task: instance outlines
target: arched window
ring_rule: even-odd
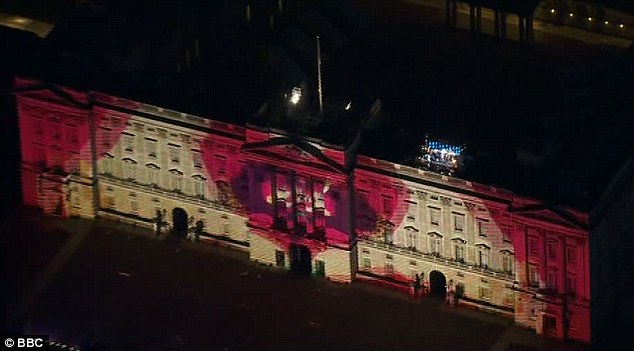
[[[170,189],[173,191],[178,192],[182,192],[182,181],[183,173],[175,169],[169,170],[170,174]]]
[[[464,239],[460,238],[454,238],[453,240],[452,238],[454,259],[458,262],[464,262],[465,260],[465,250],[466,242]]]
[[[137,163],[137,162],[132,159],[128,158],[125,158],[121,161],[123,161],[123,178],[127,180],[132,180],[136,179]]]
[[[490,247],[484,244],[478,244],[480,245],[476,245],[477,249],[477,265],[481,267],[481,268],[488,269],[489,267],[490,251]]]
[[[195,175],[191,178],[193,178],[194,188],[194,196],[201,198],[205,198],[206,193],[205,189],[206,183],[206,178],[200,175]]]
[[[514,254],[510,251],[506,250],[502,250],[500,253],[502,270],[505,273],[509,275],[513,275],[514,274],[515,262]]]
[[[437,256],[441,256],[442,252],[442,235],[439,235],[441,234],[435,232],[431,232],[430,234],[429,232],[429,243],[430,253],[433,255]]]
[[[146,166],[147,178],[147,184],[154,187],[158,187],[159,183],[159,175],[160,167],[159,167],[155,164],[147,164]]]

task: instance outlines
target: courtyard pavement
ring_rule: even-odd
[[[110,350],[337,350],[341,349],[390,350],[584,350],[583,346],[537,337],[530,331],[513,326],[509,319],[465,309],[452,309],[434,299],[413,300],[404,294],[364,283],[343,285],[294,275],[250,262],[246,254],[205,243],[197,244],[157,238],[150,231],[110,221],[45,219],[32,214],[26,220],[17,216],[7,226],[19,227],[30,222],[29,241],[52,242],[55,252],[38,271],[28,277],[20,302],[10,307],[23,309],[23,333],[46,334],[55,340],[78,345],[90,335],[111,346]],[[13,267],[29,265],[34,258],[27,247],[10,263]],[[57,241],[46,237],[52,232],[64,233]],[[38,227],[49,228],[39,232]]]

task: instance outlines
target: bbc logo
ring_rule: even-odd
[[[22,351],[31,350],[49,350],[49,340],[48,336],[40,335],[31,335],[27,336],[21,335],[14,336],[3,336],[3,350],[18,350]]]

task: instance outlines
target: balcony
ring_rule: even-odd
[[[447,266],[458,268],[465,271],[469,271],[487,276],[512,282],[515,276],[507,272],[495,271],[487,266],[480,266],[473,264],[466,263],[462,260],[458,260],[441,256],[439,253],[424,253],[415,249],[396,246],[396,245],[380,242],[372,240],[359,238],[358,241],[369,246],[391,253],[398,253],[410,258],[415,258],[430,262],[443,264]]]
[[[148,184],[144,184],[131,180],[125,180],[101,174],[100,179],[105,183],[113,184],[132,191],[143,191],[179,202],[183,202],[202,207],[209,208],[220,211],[229,212],[245,216],[246,212],[244,209],[238,206],[232,206],[226,202],[204,199],[199,197],[186,195],[177,190],[167,190]]]

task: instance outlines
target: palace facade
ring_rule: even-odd
[[[590,340],[590,294],[587,215],[516,195],[512,192],[356,154],[353,148],[333,145],[321,140],[291,136],[283,131],[251,125],[237,126],[95,92],[83,92],[19,77],[15,83],[22,153],[22,189],[25,204],[41,208],[47,214],[88,218],[109,217],[151,227],[157,223],[157,212],[165,213],[165,222],[176,235],[186,235],[199,220],[203,223],[204,239],[218,241],[248,252],[253,261],[341,282],[366,279],[409,291],[417,274],[430,294],[444,294],[445,290],[462,291],[461,303],[506,314],[520,324],[548,336],[585,341]]]

